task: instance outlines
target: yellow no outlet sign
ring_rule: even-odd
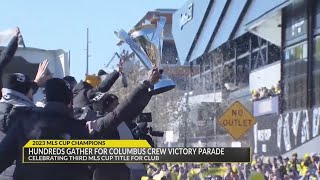
[[[251,129],[256,122],[256,120],[252,115],[241,103],[237,101],[226,110],[222,116],[218,121],[220,125],[224,127],[235,140],[237,140],[247,133],[248,130]]]

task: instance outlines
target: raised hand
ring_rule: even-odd
[[[38,69],[34,82],[35,82],[39,85],[37,86],[43,87],[47,80],[51,78],[51,74],[45,74],[47,71],[48,65],[49,63],[47,59],[45,60],[41,63],[39,65]]]
[[[153,68],[155,69],[150,70],[148,74],[148,80],[152,85],[156,84],[159,80],[161,76],[160,72],[159,72],[158,68]]]
[[[19,37],[21,32],[20,31],[19,27],[16,27],[16,30],[14,35],[17,37]]]
[[[124,72],[123,71],[123,69],[122,65],[119,64],[117,67],[119,68],[116,70],[120,73]]]

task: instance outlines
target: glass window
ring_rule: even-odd
[[[222,65],[221,67],[215,68],[213,71],[213,77],[214,87],[216,91],[217,91],[221,90],[222,86],[222,79],[223,81],[222,77],[223,78],[222,74],[223,70]]]
[[[211,58],[213,63],[213,66],[217,66],[221,64],[222,64],[223,60],[223,56],[222,52],[218,50],[218,51],[211,54]]]
[[[270,46],[269,44],[268,51],[268,64],[271,64],[272,63],[280,60],[280,55],[281,55],[280,51],[281,52],[279,47],[275,45],[271,44]]]
[[[178,55],[174,42],[169,41],[165,41],[163,42],[162,57],[162,64],[176,64],[178,59]]]
[[[314,64],[313,62],[314,67],[313,65],[314,70],[320,70],[320,36],[319,36],[315,38],[314,43]]]
[[[211,74],[212,76],[211,72],[207,72],[207,74],[206,72],[204,76],[203,76],[205,84],[205,90],[210,91],[214,90],[213,89],[213,82],[212,78]]]
[[[247,56],[243,58],[237,60],[236,65],[236,83],[240,88],[245,87],[248,85],[249,85],[249,74],[250,70],[249,65],[249,56]]]
[[[259,51],[257,52],[252,53],[251,66],[252,71],[253,69],[257,69],[266,65],[267,65],[266,48],[262,48],[264,49],[259,49]]]
[[[315,21],[315,27],[316,29],[320,29],[320,1],[318,0],[316,2],[316,6]]]
[[[286,8],[285,9],[285,22],[284,22],[286,30],[285,31],[285,39],[287,44],[289,41],[307,34],[307,17],[306,4],[304,0],[297,0],[292,2],[293,3]]]
[[[284,55],[285,53],[284,66],[283,64],[284,69],[283,80],[284,86],[283,93],[284,97],[283,108],[285,110],[292,110],[297,109],[306,108],[307,104],[307,45],[305,41],[304,43],[293,46],[285,49]]]
[[[313,67],[313,94],[314,104],[315,106],[319,106],[320,104],[320,37],[316,37],[314,41],[314,50]]]
[[[199,88],[201,85],[201,79],[199,75],[195,76],[192,78],[192,90],[199,90]]]
[[[233,61],[232,63],[225,65],[223,69],[223,81],[224,85],[226,83],[235,83],[235,64]]]
[[[204,57],[204,71],[210,70],[211,64],[211,58],[207,57]]]

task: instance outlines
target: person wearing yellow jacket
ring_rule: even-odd
[[[298,159],[298,157],[297,153],[293,153],[292,155],[292,159],[290,160],[288,164],[290,170],[291,168],[292,170],[295,174],[299,174],[299,173],[301,170],[302,169],[301,164]]]
[[[169,167],[169,168],[171,180],[178,180],[179,172],[179,165],[177,164],[175,164]]]
[[[304,157],[303,161],[301,163],[301,170],[300,174],[303,176],[306,174],[309,168],[311,162],[311,158],[310,158],[309,154],[305,154]]]

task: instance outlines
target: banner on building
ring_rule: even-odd
[[[257,124],[254,130],[254,153],[262,155],[272,155],[283,154],[293,150],[301,146],[319,136],[320,132],[320,108],[316,108],[309,110],[302,110],[286,113],[279,115],[268,115],[262,116],[257,118]]]

